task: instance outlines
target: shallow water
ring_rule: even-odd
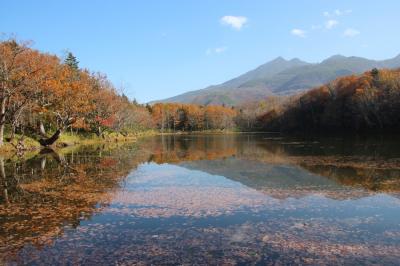
[[[191,264],[314,264],[349,265],[362,264],[395,265],[400,262],[400,141],[392,138],[354,139],[300,139],[258,134],[210,135],[168,136],[148,138],[133,144],[82,147],[62,154],[48,151],[26,160],[0,159],[1,180],[0,209],[0,264],[62,265]]]

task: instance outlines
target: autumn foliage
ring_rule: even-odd
[[[400,129],[400,70],[375,69],[358,76],[354,75],[340,78],[330,83],[314,89],[292,98],[282,107],[278,110],[274,109],[259,116],[258,119],[259,123],[263,125],[263,129],[289,132],[308,131],[319,131],[323,132],[342,131],[353,131],[378,130],[391,131]]]
[[[101,137],[107,130],[124,134],[155,127],[163,131],[189,131],[238,129],[250,131],[258,131],[267,130],[292,132],[305,131],[325,131],[400,130],[400,70],[375,69],[358,76],[353,75],[337,79],[327,84],[298,95],[287,97],[270,96],[257,102],[249,103],[234,107],[172,103],[160,103],[144,106],[130,100],[122,94],[118,92],[106,76],[99,73],[93,73],[86,69],[79,69],[77,58],[70,52],[64,61],[54,55],[33,50],[28,44],[11,39],[0,42],[0,147],[3,143],[5,130],[13,138],[16,133],[23,135],[29,134],[45,146],[53,144],[65,130],[82,133],[94,133]]]
[[[194,131],[201,130],[218,130],[231,129],[235,127],[235,123],[234,120],[237,114],[234,108],[221,106],[216,106],[212,105],[208,106],[203,106],[191,104],[165,103],[158,103],[149,108],[151,112],[154,121],[158,128],[163,131],[164,130]]]
[[[4,132],[8,127],[12,138],[15,133],[25,134],[29,133],[40,136],[42,145],[51,144],[49,139],[56,140],[65,129],[71,129],[77,132],[90,132],[102,135],[105,130],[110,130],[122,133],[151,127],[152,123],[150,115],[145,107],[131,101],[123,95],[119,94],[105,76],[97,73],[92,73],[85,69],[79,69],[75,57],[70,53],[65,61],[54,55],[40,52],[31,48],[26,44],[12,39],[0,42],[0,145],[3,144]],[[52,139],[45,131],[55,132]]]

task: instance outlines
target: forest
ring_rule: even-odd
[[[130,100],[107,79],[106,75],[99,73],[94,73],[89,70],[80,68],[78,60],[71,52],[67,53],[64,59],[52,54],[44,53],[31,48],[29,42],[23,42],[11,39],[0,42],[0,147],[6,141],[11,143],[18,135],[22,140],[25,136],[32,137],[45,147],[57,141],[61,134],[66,131],[78,134],[95,134],[100,137],[107,133],[116,132],[123,135],[156,128],[162,130],[179,130],[186,131],[210,129],[231,129],[235,126],[234,119],[236,113],[233,108],[227,108],[220,106],[204,106],[176,104],[157,104],[153,106],[139,104],[134,100]]]
[[[151,129],[156,129],[162,132],[215,130],[266,131],[275,131],[291,133],[305,131],[325,131],[400,130],[399,116],[400,112],[400,70],[374,69],[358,76],[354,75],[339,78],[327,84],[293,96],[271,96],[258,102],[251,102],[238,106],[225,106],[170,103],[158,103],[151,105],[143,105],[129,99],[108,80],[106,75],[80,68],[78,60],[70,51],[63,58],[31,48],[30,43],[8,39],[0,43],[0,147],[6,142],[12,143],[17,137],[21,141],[26,135],[34,139],[43,146],[50,146],[59,139],[62,133],[68,131],[74,134],[93,135],[101,137],[112,132],[126,136],[130,134]]]
[[[205,106],[190,104],[168,103],[157,103],[149,108],[152,115],[155,126],[162,131],[166,130],[181,131],[191,131],[214,130],[221,130],[232,129],[236,127],[235,120],[237,114],[236,110],[232,107],[219,106],[213,105]]]
[[[282,104],[257,117],[256,119],[262,130],[268,130],[285,132],[289,133],[294,132],[341,132],[396,131],[400,129],[400,69],[395,70],[383,69],[373,69],[360,75],[353,75],[340,78],[320,87],[312,89],[299,95],[294,96],[289,98]]]
[[[151,116],[145,107],[129,100],[126,96],[118,93],[116,89],[106,77],[99,73],[92,73],[85,69],[80,69],[77,60],[72,53],[68,53],[64,61],[54,55],[40,52],[29,47],[29,43],[19,42],[13,39],[0,42],[0,146],[7,140],[12,141],[17,134],[21,136],[32,136],[45,146],[49,145],[56,141],[64,130],[69,129],[73,132],[91,132],[101,136],[106,129],[121,132],[128,132],[134,130],[142,130],[152,126]]]

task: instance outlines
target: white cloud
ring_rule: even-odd
[[[248,20],[246,17],[242,16],[225,16],[221,18],[221,24],[230,26],[237,30],[239,30],[246,24]]]
[[[331,12],[329,12],[327,11],[323,12],[323,16],[327,17],[340,16],[352,13],[352,10],[350,9],[343,10],[337,9]]]
[[[328,20],[325,24],[325,28],[327,29],[331,29],[335,27],[335,26],[339,24],[340,23],[336,20]]]
[[[346,37],[354,37],[360,34],[360,31],[357,30],[352,28],[348,28],[344,31],[343,35]]]
[[[215,53],[221,53],[226,51],[227,49],[227,47],[218,47],[216,48],[215,49]]]
[[[229,48],[225,46],[222,47],[219,47],[211,49],[212,48],[207,49],[206,52],[207,55],[215,54],[219,54],[224,52]]]
[[[293,29],[291,32],[291,34],[299,37],[304,38],[306,37],[306,31],[299,29]]]

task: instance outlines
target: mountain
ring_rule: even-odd
[[[221,84],[212,86],[199,90],[192,91],[173,97],[156,102],[171,102],[192,103],[205,105],[216,104],[235,105],[264,98],[270,95],[289,95],[321,85],[342,76],[353,74],[359,74],[373,68],[395,68],[400,67],[400,55],[391,59],[379,61],[354,56],[348,57],[340,55],[334,55],[319,63],[307,63],[296,58],[289,60],[279,57],[235,78]]]

